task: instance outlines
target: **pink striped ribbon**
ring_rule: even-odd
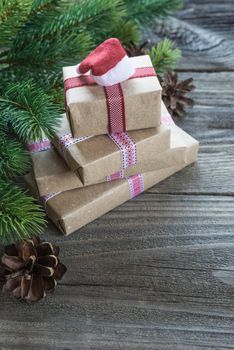
[[[93,136],[88,136],[73,138],[72,134],[70,133],[66,133],[68,134],[65,134],[59,138],[59,141],[61,145],[65,148],[67,148],[74,144],[78,143],[87,139]]]
[[[132,198],[138,195],[144,191],[144,185],[143,178],[141,174],[138,174],[131,176],[127,178],[129,186],[130,194],[130,198]]]
[[[37,141],[32,143],[29,143],[27,146],[29,151],[32,153],[43,151],[48,149],[52,148],[52,145],[49,139],[47,138],[41,141]]]
[[[122,132],[123,133],[108,134],[109,138],[116,144],[120,151],[121,157],[121,171],[111,175],[107,178],[114,178],[117,176],[121,176],[116,174],[121,173],[122,170],[134,165],[137,163],[137,158],[136,145],[132,138],[126,133]],[[66,151],[70,146],[74,144],[79,143],[92,137],[92,136],[73,138],[71,133],[67,133],[59,138],[60,148],[60,152],[64,159],[66,160]]]
[[[109,87],[104,87],[106,97],[108,118],[109,124],[109,132],[111,133],[122,132],[126,130],[125,114],[124,97],[122,89],[121,84],[116,84]],[[66,93],[69,89],[76,88],[88,85],[96,85],[96,83],[90,75],[83,75],[75,77],[68,78],[64,81],[65,101],[65,107],[66,105]],[[135,69],[135,73],[128,79],[132,79],[157,76],[153,67],[141,67]]]
[[[73,138],[72,134],[70,133],[66,133],[68,134],[65,134],[60,137],[59,136],[60,151],[61,155],[66,159],[66,151],[70,146],[88,139],[93,136],[88,136]]]
[[[119,171],[112,174],[113,175],[109,175],[106,177],[106,181],[109,181],[107,182],[119,179],[123,179],[124,177],[124,173],[123,171]]]
[[[107,176],[106,181],[111,181],[121,179],[126,179],[128,182],[130,194],[130,198],[132,198],[138,195],[144,191],[144,184],[142,175],[140,174],[132,175],[134,176],[124,177],[124,176],[123,172],[117,172],[108,177]]]
[[[119,149],[121,154],[121,170],[125,169],[136,164],[137,162],[137,156],[136,145],[132,138],[126,133],[122,132],[120,133],[113,133],[108,135],[115,143]]]

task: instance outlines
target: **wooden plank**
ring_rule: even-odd
[[[232,0],[225,0],[221,2],[218,0],[199,1],[197,0],[194,1],[186,0],[186,8],[178,13],[177,17],[182,20],[188,22],[188,20],[191,25],[195,25],[216,33],[218,33],[223,36],[227,39],[233,40],[234,16],[234,9]]]
[[[229,229],[233,229],[233,205],[223,200],[223,208],[214,204],[208,213],[206,200],[200,202],[194,195],[195,204],[190,209],[185,197],[182,202],[184,208],[177,221],[164,222],[162,226],[166,232],[170,233],[171,238],[159,246],[157,240],[148,247],[149,237],[136,236],[133,229],[129,242],[123,235],[109,238],[108,244],[113,246],[109,251],[105,251],[105,247],[107,236],[86,241],[68,240],[61,243],[63,260],[70,268],[53,297],[29,307],[2,296],[0,306],[0,314],[2,322],[0,333],[0,344],[3,348],[10,336],[12,349],[23,349],[26,344],[33,349],[118,349],[153,348],[166,349],[174,348],[183,349],[204,348],[223,349],[233,349],[234,339],[234,321],[233,282],[223,281],[228,271],[234,273],[234,239],[230,233],[228,240],[221,241],[221,233],[217,232],[220,224]],[[203,228],[212,225],[214,241],[209,237],[211,233],[203,232],[204,237],[186,244],[178,237],[180,233],[190,236],[188,226],[193,226],[194,234],[198,227]],[[159,234],[157,224],[154,228],[154,238]],[[220,234],[219,243],[215,238],[215,232]],[[89,251],[95,247],[100,239],[99,249]],[[176,226],[175,234],[169,230]],[[128,245],[134,237],[133,245]],[[169,215],[165,208],[165,216]]]
[[[215,71],[234,70],[234,65],[233,18],[234,10],[232,1],[221,1],[215,0],[205,1],[190,1],[186,0],[186,8],[179,12],[175,15],[165,20],[153,24],[150,31],[147,27],[145,37],[150,36],[152,43],[157,42],[159,38],[168,37],[172,39],[183,51],[183,57],[178,68],[182,70],[207,71]]]

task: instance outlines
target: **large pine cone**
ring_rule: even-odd
[[[61,279],[66,271],[66,267],[58,260],[59,251],[59,247],[48,242],[42,241],[37,237],[33,237],[32,239],[25,241],[21,241],[15,244],[12,244],[5,247],[5,253],[2,257],[2,265],[4,269],[5,283],[3,287],[3,291],[11,293],[15,298],[22,299],[31,302],[37,301],[45,297],[47,292],[51,292],[55,289],[58,279]]]

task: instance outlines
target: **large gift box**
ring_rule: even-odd
[[[135,73],[127,80],[119,84],[104,87],[96,84],[90,74],[79,75],[76,70],[77,66],[64,67],[63,69],[65,96],[66,108],[70,121],[73,136],[76,137],[100,135],[109,133],[126,131],[157,127],[160,123],[161,93],[161,88],[150,58],[148,55],[130,58],[131,62],[135,69]]]
[[[172,141],[174,138],[174,145],[172,144],[170,149],[167,154],[168,156],[168,162],[167,167],[162,169],[135,175],[126,178],[85,187],[62,192],[52,193],[45,196],[40,196],[45,206],[48,215],[61,231],[66,235],[71,233],[123,203],[129,199],[134,197],[155,184],[181,169],[185,166],[195,161],[197,156],[198,146],[198,142],[183,131],[177,127],[172,127]],[[36,189],[36,185],[32,176],[27,176],[26,181],[35,194]],[[174,152],[178,152],[175,157],[169,157],[170,152]],[[177,163],[174,162],[177,158]]]
[[[72,189],[83,187],[83,184],[77,171],[72,171],[63,159],[54,148],[51,148],[46,150],[32,153],[31,155],[33,164],[34,175],[40,195],[44,195],[56,192],[61,192]],[[187,155],[184,143],[184,139],[187,138],[188,144],[194,141],[192,138],[181,129],[174,125],[167,125],[172,129],[170,144],[170,149],[157,155],[157,159],[152,161],[146,157],[145,169],[150,167],[152,171],[166,168],[170,165],[175,166],[179,164],[186,165],[187,161]],[[96,183],[105,182],[113,179],[117,179],[123,177],[123,173],[119,172],[108,178],[104,178]],[[125,176],[130,176],[129,169],[131,172],[131,168],[125,170]],[[141,171],[146,173],[146,170]]]
[[[66,114],[64,114],[59,128],[57,128],[56,135],[52,141],[58,151],[65,160],[71,169],[79,173],[81,181],[85,186],[103,181],[117,172],[121,172],[122,176],[132,175],[138,172],[148,171],[155,169],[154,165],[160,153],[164,152],[170,148],[170,130],[167,126],[161,125],[155,128],[112,134],[87,137],[73,138],[71,132],[70,126]]]

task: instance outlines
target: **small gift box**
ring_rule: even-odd
[[[83,75],[77,74],[77,66],[64,67],[63,70],[66,109],[69,117],[73,137],[92,136],[116,132],[121,132],[156,127],[160,124],[161,92],[161,87],[155,72],[150,57],[147,55],[130,58],[127,58],[130,62],[134,72],[132,76],[123,82],[109,86],[103,86],[97,85],[93,78],[89,73]]]
[[[78,172],[82,182],[85,186],[103,181],[117,173],[121,173],[123,177],[127,175],[132,175],[138,172],[154,170],[155,163],[159,154],[169,149],[170,145],[170,130],[167,126],[161,125],[157,128],[148,129],[135,131],[89,137],[72,138],[69,122],[65,114],[64,114],[60,125],[52,142],[65,160],[71,169]]]
[[[179,128],[175,127],[171,130],[175,141],[177,138],[179,147],[173,148],[167,151],[168,161],[168,165],[166,168],[138,174],[118,180],[75,189],[63,192],[52,193],[45,196],[39,196],[44,204],[48,215],[61,231],[66,235],[71,233],[123,203],[129,199],[134,197],[155,184],[183,168],[185,166],[195,161],[197,156],[198,146],[198,142]],[[32,175],[26,177],[26,181],[31,189],[35,194],[36,186]],[[170,152],[175,156],[169,157]],[[186,160],[181,163],[181,159]],[[178,163],[174,162],[177,158]]]

